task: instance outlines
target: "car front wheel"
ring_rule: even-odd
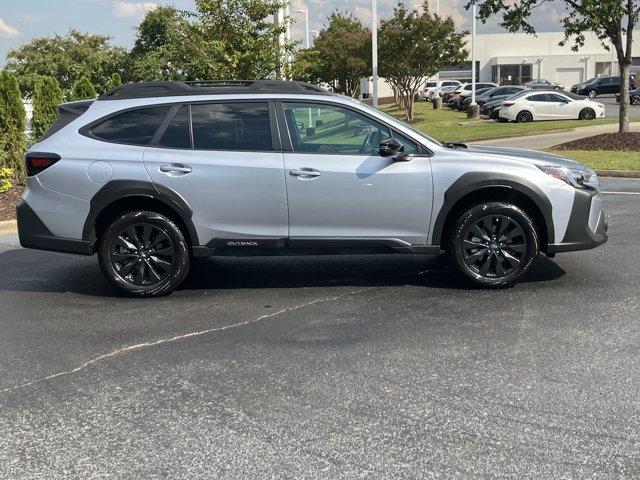
[[[478,287],[499,288],[511,285],[527,273],[539,253],[539,237],[534,223],[530,216],[517,206],[511,204],[498,202],[490,202],[471,207],[460,215],[455,221],[448,240],[447,251],[451,264],[467,280]]]
[[[594,110],[590,108],[585,108],[580,112],[579,117],[580,120],[591,120],[595,119],[596,115]]]
[[[117,218],[109,225],[100,239],[98,250],[99,263],[106,278],[119,289],[132,296],[143,297],[156,297],[169,294],[186,278],[190,267],[190,251],[184,235],[178,226],[170,219],[159,213],[147,211],[128,212]]]
[[[597,94],[596,90],[590,90],[587,92],[587,96],[592,99],[596,97],[597,95]]]

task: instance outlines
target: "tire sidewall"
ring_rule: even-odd
[[[474,206],[465,211],[454,223],[449,239],[447,251],[449,258],[453,265],[463,276],[467,280],[478,287],[503,287],[510,286],[529,271],[540,250],[539,235],[531,217],[518,207],[507,203],[491,202]],[[521,264],[515,271],[505,277],[497,278],[484,277],[472,271],[467,265],[463,257],[462,243],[470,227],[479,219],[488,215],[503,215],[512,219],[523,229],[527,242],[527,248]]]
[[[138,211],[136,212],[129,212],[114,220],[100,238],[98,249],[98,257],[100,266],[106,278],[117,288],[129,295],[139,297],[156,297],[170,294],[186,277],[190,268],[190,250],[184,235],[178,226],[168,218],[161,214],[149,211]],[[133,285],[120,276],[115,270],[110,260],[110,249],[114,237],[127,227],[137,223],[149,223],[160,228],[169,236],[175,248],[175,263],[171,273],[163,280],[157,284],[146,286]]]

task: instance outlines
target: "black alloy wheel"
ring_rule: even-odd
[[[516,118],[516,122],[519,123],[525,123],[532,122],[533,120],[533,116],[530,112],[526,111],[522,111],[520,112],[519,112]]]
[[[137,286],[145,286],[157,284],[167,277],[172,270],[176,253],[173,243],[165,231],[159,227],[148,223],[141,223],[128,226],[115,236],[111,245],[110,258],[113,269],[126,281]]]
[[[463,242],[463,255],[465,262],[472,271],[484,277],[502,278],[511,274],[520,266],[527,250],[527,241],[523,229],[512,219],[503,215],[487,215],[477,220],[467,231],[466,237]]]
[[[190,268],[190,249],[182,231],[171,219],[159,213],[150,211],[125,212],[108,226],[100,238],[98,248],[99,263],[106,278],[115,286],[130,295],[141,297],[154,297],[170,294],[186,277]]]
[[[516,205],[499,202],[489,202],[470,207],[457,218],[449,230],[446,246],[446,252],[452,265],[467,280],[476,286],[498,288],[512,285],[528,271],[539,253],[540,245],[538,231],[531,217],[523,210]]]
[[[594,110],[590,108],[586,108],[580,111],[579,118],[581,120],[591,120],[595,119],[596,115]]]

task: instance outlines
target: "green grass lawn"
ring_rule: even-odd
[[[582,127],[608,123],[616,123],[618,119],[600,119],[589,121],[571,120],[549,121],[539,121],[523,124],[491,122],[474,122],[463,125],[458,124],[462,122],[467,122],[466,113],[447,109],[433,110],[431,103],[427,102],[417,102],[415,106],[416,122],[411,125],[439,141],[472,141],[533,134],[554,130]],[[402,110],[396,109],[391,106],[382,106],[382,110],[404,120],[404,114]]]
[[[640,152],[606,151],[565,150],[551,150],[552,152],[583,163],[596,170],[640,170]]]

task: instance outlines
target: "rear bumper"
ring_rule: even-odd
[[[17,220],[18,232],[20,243],[24,248],[36,249],[50,251],[86,255],[90,255],[94,254],[92,244],[88,241],[57,237],[51,233],[25,201],[22,198],[17,205]]]
[[[605,243],[608,239],[607,233],[608,227],[604,210],[603,211],[601,197],[595,190],[577,189],[567,229],[564,237],[561,243],[551,244],[546,248],[546,253],[551,254],[574,251],[593,249]]]

